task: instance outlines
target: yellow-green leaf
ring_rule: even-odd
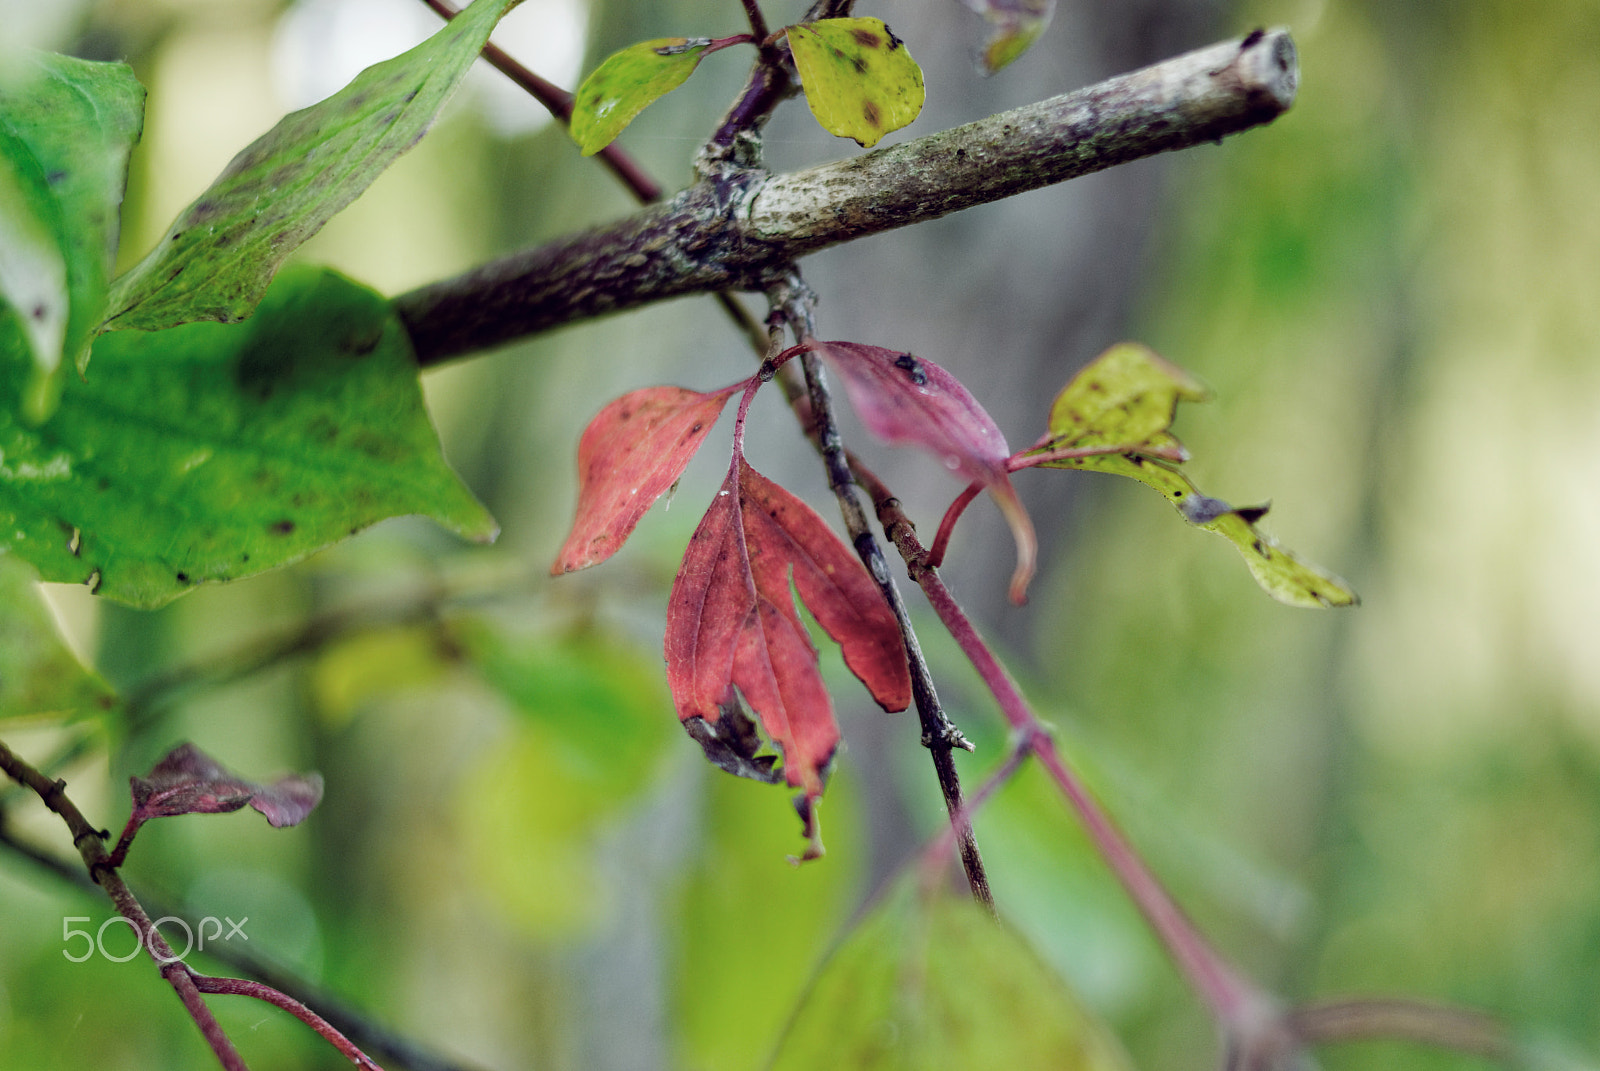
[[[674,37],[641,42],[612,54],[582,82],[575,96],[569,132],[585,156],[592,155],[609,145],[644,108],[682,84],[695,71],[711,39]]]
[[[1018,934],[981,912],[972,902],[942,890],[924,895],[905,881],[858,925],[823,967],[781,1041],[773,1071],[821,1067],[873,1068],[882,1071],[966,1071],[978,1068],[1048,1068],[1063,1071],[1125,1071],[1131,1064],[1117,1043]]]
[[[1048,424],[1052,449],[1091,449],[1108,446],[1145,446],[1145,452],[1182,451],[1177,441],[1168,431],[1179,401],[1203,401],[1209,396],[1205,387],[1183,370],[1161,358],[1148,348],[1132,342],[1113,346],[1081,370],[1058,395],[1051,408]]]
[[[116,704],[115,694],[99,676],[82,665],[61,635],[55,620],[40,591],[35,571],[14,554],[0,553],[0,719],[40,715],[73,716],[106,711]]]
[[[823,128],[838,136],[851,138],[864,147],[872,147],[886,134],[910,124],[921,111],[925,97],[922,71],[903,43],[879,18],[835,18],[788,27],[787,39],[811,111]]]
[[[1164,494],[1191,524],[1215,532],[1234,543],[1259,585],[1276,600],[1300,607],[1353,606],[1359,599],[1343,580],[1297,558],[1254,525],[1268,507],[1235,507],[1204,494],[1174,466],[1189,456],[1169,429],[1179,401],[1203,401],[1209,394],[1197,380],[1140,344],[1124,343],[1114,346],[1083,368],[1055,399],[1049,417],[1049,438],[1016,459],[1014,463],[1107,472],[1139,480]]]
[[[1355,592],[1340,578],[1302,560],[1256,527],[1255,522],[1267,512],[1267,506],[1237,507],[1203,494],[1187,477],[1165,462],[1134,454],[1097,456],[1044,463],[1049,467],[1070,467],[1110,472],[1136,479],[1158,490],[1169,499],[1189,523],[1216,533],[1234,543],[1260,587],[1275,599],[1286,604],[1309,608],[1351,606],[1360,602]]]
[[[498,20],[521,0],[476,0],[429,39],[401,55],[367,68],[336,95],[289,115],[236,156],[205,192],[179,215],[155,248],[112,285],[104,328],[157,330],[197,321],[238,322],[252,314],[276,272],[292,252],[365,191],[381,173],[422,138],[479,55]]]
[[[1049,24],[1056,5],[1055,0],[963,0],[968,7],[985,17],[991,28],[990,35],[978,58],[986,74],[992,74],[1011,63],[1034,43]]]

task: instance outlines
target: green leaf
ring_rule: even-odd
[[[26,389],[25,412],[34,423],[47,418],[58,396],[64,358],[82,366],[105,305],[119,229],[119,208],[126,184],[129,154],[141,131],[144,91],[125,64],[92,62],[59,55],[25,53],[20,70],[7,72],[7,81],[0,83],[0,301],[18,312],[32,350],[34,373]]]
[[[116,701],[114,693],[101,678],[84,667],[61,636],[52,613],[39,590],[34,571],[14,554],[0,554],[0,719],[38,715],[74,716],[111,709]]]
[[[821,1067],[873,1068],[888,1071],[961,1071],[977,1068],[1049,1068],[1061,1071],[1123,1071],[1132,1065],[1110,1034],[1085,1011],[1064,983],[1015,932],[990,918],[967,899],[942,891],[923,894],[907,879],[874,908],[825,963],[781,1041],[772,1071]]]
[[[593,155],[610,144],[644,108],[684,83],[696,69],[706,49],[712,44],[711,39],[674,37],[641,42],[612,54],[584,80],[575,94],[569,132],[585,156]]]
[[[985,17],[991,28],[990,36],[978,58],[986,74],[995,73],[1015,60],[1033,44],[1048,26],[1054,14],[1056,0],[964,0],[965,5]]]
[[[1175,467],[1189,456],[1169,428],[1179,400],[1203,401],[1208,393],[1195,379],[1141,345],[1125,343],[1112,347],[1088,365],[1063,389],[1051,407],[1048,440],[1014,459],[1015,464],[1109,472],[1141,481],[1164,494],[1190,523],[1223,536],[1235,544],[1259,585],[1276,600],[1301,607],[1337,607],[1357,604],[1357,596],[1343,580],[1301,560],[1254,525],[1268,511],[1266,506],[1237,508],[1204,494]]]
[[[89,377],[68,377],[56,415],[35,429],[15,416],[21,352],[14,317],[0,316],[0,530],[7,547],[36,566],[45,580],[86,583],[102,594],[136,606],[158,606],[198,583],[235,579],[291,562],[388,516],[425,512],[464,536],[491,538],[494,522],[446,466],[424,407],[406,334],[383,298],[329,271],[300,268],[274,283],[253,319],[238,325],[195,324],[160,332],[119,332],[98,338]]]
[[[821,126],[834,135],[851,138],[864,147],[874,146],[884,135],[912,123],[922,109],[925,97],[922,71],[900,39],[878,18],[865,17],[830,19],[788,27],[787,38],[810,109]]]
[[[201,320],[234,322],[249,316],[284,259],[373,183],[377,176],[423,136],[485,44],[497,20],[520,0],[478,0],[420,46],[365,70],[337,94],[287,117],[232,160],[215,182],[179,216],[153,251],[114,284],[105,329],[158,329]]]

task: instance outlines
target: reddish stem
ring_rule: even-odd
[[[131,814],[129,819],[122,832],[115,847],[103,865],[110,869],[116,869],[121,867],[125,861],[129,849],[138,830],[142,825],[144,820],[136,814]]]
[[[481,52],[482,57],[545,107],[564,126],[571,121],[573,94],[531,71],[491,42]],[[661,199],[664,190],[639,165],[613,142],[595,154],[642,203],[651,203]],[[448,22],[460,12],[445,0],[423,0],[434,12]]]
[[[1062,759],[1051,736],[928,561],[928,552],[922,547],[907,519],[882,484],[867,487],[878,507],[880,521],[909,564],[912,578],[919,584],[942,623],[973,664],[1010,725],[1021,735],[1023,745],[1037,755],[1084,825],[1099,853],[1162,941],[1185,977],[1208,1005],[1231,1038],[1259,1032],[1269,1001],[1209,945],[1070,767]]]
[[[274,988],[252,980],[212,977],[185,969],[196,989],[201,993],[248,996],[267,1002],[295,1016],[319,1034],[355,1065],[368,1071],[382,1071],[379,1065],[327,1021],[302,1003]]]
[[[981,492],[984,486],[980,481],[974,481],[961,492],[944,514],[931,546],[926,552],[925,564],[932,569],[939,566],[944,560],[955,524],[967,507]]]

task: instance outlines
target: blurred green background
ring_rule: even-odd
[[[821,334],[913,350],[956,371],[1020,446],[1041,431],[1047,401],[1078,366],[1123,337],[1140,339],[1211,384],[1217,400],[1179,414],[1199,485],[1234,502],[1274,501],[1264,527],[1362,592],[1359,610],[1310,614],[1268,601],[1224,542],[1187,528],[1154,493],[1087,474],[1025,473],[1018,482],[1044,533],[1043,573],[1025,610],[1003,603],[1011,547],[988,506],[975,510],[946,571],[1105,800],[1199,924],[1249,972],[1289,1000],[1355,993],[1408,994],[1496,1012],[1553,1067],[1600,1053],[1600,38],[1593,1],[1159,0],[1063,4],[1037,48],[993,80],[972,70],[983,24],[951,1],[885,0],[858,6],[887,20],[925,67],[930,103],[907,138],[1042,98],[1261,25],[1287,25],[1300,48],[1302,90],[1293,111],[1264,129],[821,254],[802,265],[820,299]],[[723,464],[720,435],[620,556],[591,574],[544,576],[571,516],[575,441],[589,415],[621,391],[665,381],[709,389],[749,373],[751,356],[710,299],[693,299],[556,333],[427,375],[425,387],[449,457],[503,525],[498,546],[468,549],[419,521],[391,521],[298,567],[193,595],[150,615],[98,604],[79,587],[49,590],[72,639],[128,700],[103,726],[7,725],[6,742],[36,760],[85,735],[91,749],[63,772],[92,821],[115,827],[126,812],[125,780],[188,738],[247,776],[314,767],[327,777],[327,800],[303,828],[277,832],[248,815],[155,822],[140,835],[129,879],[195,916],[247,917],[248,946],[468,1068],[736,1069],[761,1066],[818,962],[866,898],[939,829],[940,804],[910,716],[884,716],[836,672],[847,743],[822,812],[829,856],[797,870],[784,861],[802,842],[784,792],[717,774],[674,726],[658,656],[667,584]],[[123,265],[133,262],[241,147],[276,120],[431,32],[434,17],[408,0],[67,0],[0,11],[53,48],[132,62],[151,97],[124,218]],[[480,71],[431,135],[302,252],[392,294],[629,209],[628,199],[529,104]],[[1002,913],[1147,1071],[1209,1066],[1213,1030],[1044,781],[1028,770],[981,813],[978,830]],[[62,917],[107,918],[108,906],[9,852],[0,866],[0,1065],[24,1069],[206,1067],[212,1058],[149,965],[63,960]],[[739,32],[733,0],[526,0],[496,40],[568,86],[611,50],[647,37]],[[744,78],[747,59],[729,52],[639,119],[622,143],[671,188]],[[237,997],[213,1002],[254,1069],[345,1066],[295,1021]],[[962,766],[974,786],[1007,749],[996,713],[929,617],[921,631],[952,712],[980,747]],[[751,460],[832,516],[819,467],[770,397]],[[882,450],[847,424],[847,435],[887,476],[928,531],[957,487],[922,459]],[[777,169],[849,155],[794,102],[772,124],[766,154]],[[1322,1049],[1325,1068],[1480,1068],[1484,1061],[1390,1042]],[[11,795],[4,815],[16,835],[67,856],[59,822]],[[770,0],[775,25],[805,7]]]

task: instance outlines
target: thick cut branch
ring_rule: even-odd
[[[944,132],[806,171],[774,176],[760,170],[727,169],[625,220],[511,256],[396,298],[396,308],[409,327],[420,364],[431,365],[565,324],[685,294],[733,289],[765,290],[779,281],[796,258],[833,245],[926,220],[1158,153],[1193,146],[1270,121],[1291,106],[1298,78],[1294,46],[1286,31],[1275,30],[1212,46],[1105,82]]]
[[[1287,31],[1278,30],[1220,44],[1079,90],[886,149],[770,179],[758,192],[751,206],[749,224],[756,236],[781,242],[791,256],[997,200],[1166,151],[1185,148],[1270,121],[1292,105],[1298,78],[1294,46]]]

